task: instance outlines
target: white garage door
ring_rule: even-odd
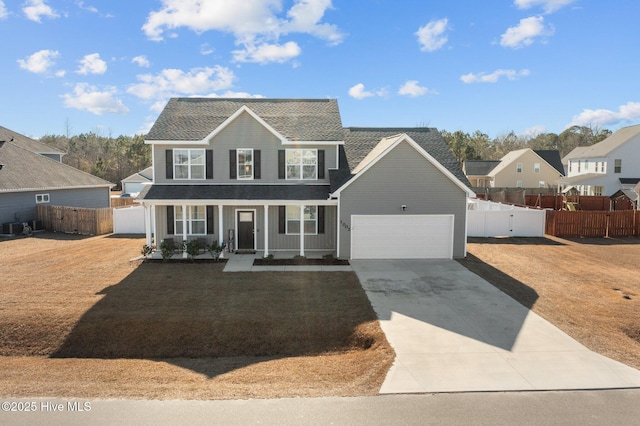
[[[454,215],[353,215],[351,221],[351,259],[424,259],[428,258],[439,259],[451,259],[453,255],[453,239]]]

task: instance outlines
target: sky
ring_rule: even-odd
[[[106,136],[146,134],[170,97],[337,98],[344,127],[434,127],[446,131],[484,132],[493,138],[513,131],[521,136],[548,132],[559,133],[573,125],[612,129],[640,123],[640,25],[640,2],[615,0],[233,0],[157,0],[135,1],[113,0],[0,0],[0,49],[4,63],[1,80],[0,125],[32,137],[93,132]]]

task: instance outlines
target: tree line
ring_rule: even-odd
[[[486,134],[478,130],[470,134],[462,131],[449,132],[445,130],[441,131],[442,137],[448,145],[457,161],[462,164],[465,160],[499,160],[510,151],[527,148],[538,150],[559,150],[561,158],[577,147],[592,145],[605,139],[611,135],[613,131],[596,127],[584,126],[572,126],[559,134],[551,133],[542,133],[531,136],[525,136],[517,135],[513,132],[492,139]]]
[[[144,144],[144,135],[127,136],[121,135],[117,137],[103,136],[93,132],[73,136],[67,135],[45,135],[39,141],[66,153],[63,157],[63,163],[67,164],[78,169],[119,185],[121,180],[150,166],[151,162],[151,147]]]

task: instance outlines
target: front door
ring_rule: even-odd
[[[254,227],[255,211],[237,211],[237,222],[238,226],[237,231],[237,250],[255,250],[254,241],[254,233],[255,231]]]

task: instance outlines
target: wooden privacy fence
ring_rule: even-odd
[[[557,211],[547,210],[546,217],[545,233],[551,235],[559,237],[591,237],[595,238],[608,237],[623,237],[640,236],[640,212],[635,210],[619,211]]]
[[[110,206],[114,208],[125,207],[127,207],[135,204],[135,199],[131,197],[126,197],[122,198],[118,197],[119,198],[110,198]]]
[[[99,235],[113,233],[113,212],[112,208],[100,208],[94,209],[58,206],[38,205],[38,217],[42,222],[43,228],[49,231],[86,235]]]

